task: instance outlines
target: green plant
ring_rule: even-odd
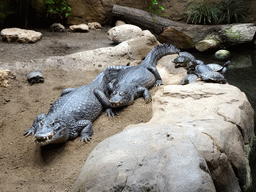
[[[7,15],[14,13],[11,11],[9,11],[7,7],[6,8],[6,4],[5,6],[4,4],[0,2],[0,19],[4,19],[8,16]]]
[[[195,1],[193,1],[187,5],[186,10],[186,19],[188,23],[201,24],[227,24],[237,22],[241,22],[245,20],[248,16],[249,14],[249,9],[243,0],[228,0],[220,2],[216,2],[208,0],[206,0],[201,2]]]
[[[149,10],[150,10],[152,15],[154,16],[155,15],[161,15],[162,12],[163,14],[164,8],[165,7],[159,6],[158,5],[158,1],[156,0],[148,0],[149,4]]]
[[[217,3],[208,1],[196,2],[198,1],[193,1],[187,5],[186,10],[187,15],[186,13],[187,22],[190,23],[190,22],[194,24],[218,24],[220,21],[220,19],[218,18],[221,12],[221,10],[217,7]]]
[[[221,19],[221,23],[236,23],[245,21],[248,16],[249,16],[250,12],[249,13],[249,8],[246,3],[242,0],[226,0],[228,1],[221,2],[219,3],[222,14],[220,15]]]
[[[43,0],[44,3],[47,9],[47,14],[48,12],[47,16],[50,15],[56,15],[56,14],[60,16],[61,20],[62,19],[66,18],[71,15],[71,7],[68,6],[67,0]]]

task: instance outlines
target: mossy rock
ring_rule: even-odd
[[[219,50],[215,53],[215,57],[219,59],[226,59],[230,57],[231,55],[231,53],[227,50]]]

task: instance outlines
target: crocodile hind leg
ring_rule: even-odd
[[[40,121],[44,120],[46,117],[46,115],[45,114],[41,114],[39,115],[35,118],[35,119],[33,124],[30,128],[25,131],[24,136],[26,136],[26,137],[32,134],[34,135],[36,131],[36,129],[39,125]]]
[[[159,73],[155,67],[148,67],[147,69],[155,76],[156,80],[155,85],[153,86],[158,86],[163,85],[163,83],[161,77]]]
[[[92,122],[88,120],[79,120],[79,122],[78,120],[72,129],[71,127],[71,130],[69,134],[69,138],[70,140],[74,139],[79,136],[80,133],[81,137],[81,141],[86,142],[90,140],[93,133],[92,124]]]
[[[144,87],[138,87],[137,90],[137,94],[140,95],[142,94],[144,98],[144,99],[146,102],[147,103],[151,102],[152,100],[151,95],[148,89]]]

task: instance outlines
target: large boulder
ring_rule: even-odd
[[[146,124],[141,124],[132,128],[128,128],[124,131],[101,142],[93,151],[88,158],[74,186],[74,192],[91,191],[166,191],[216,191],[206,163],[189,138],[180,131],[179,127],[163,125],[161,126],[150,126]]]
[[[215,183],[217,189],[225,186],[225,189],[231,189],[232,186],[224,182],[230,180],[231,176],[228,172],[236,173],[236,177],[238,178],[240,185],[244,188],[250,184],[250,171],[245,148],[247,148],[250,140],[254,135],[254,112],[250,104],[247,99],[246,95],[237,88],[228,84],[223,85],[219,84],[200,82],[187,85],[173,85],[165,86],[157,92],[153,98],[153,108],[154,114],[149,123],[154,124],[164,124],[178,125],[184,134],[188,135],[193,143],[207,162]],[[227,165],[231,164],[233,166],[228,166],[220,167],[219,159],[222,152],[227,156]],[[219,174],[224,178],[216,180]],[[231,181],[234,182],[236,180],[233,174]],[[226,190],[230,192],[235,190]],[[208,141],[204,138],[208,137]]]
[[[122,25],[121,25],[111,28],[108,32],[108,38],[112,41],[117,44],[130,39],[134,39],[135,38],[143,35],[142,29],[134,25],[126,24]]]
[[[6,28],[1,31],[2,40],[5,41],[10,42],[14,42],[16,41],[20,43],[34,43],[38,41],[42,38],[42,34],[39,32],[34,31],[32,30],[28,30],[17,28]]]
[[[196,191],[200,188],[203,191],[220,191],[240,191],[244,190],[251,185],[250,170],[246,152],[248,147],[249,140],[254,136],[254,124],[253,120],[254,112],[244,93],[234,86],[227,84],[219,84],[200,82],[187,85],[169,85],[161,87],[153,97],[153,117],[147,124],[130,125],[121,133],[105,140],[96,147],[90,155],[85,164],[74,186],[75,191],[110,191],[121,189],[136,191],[142,190],[161,191]],[[208,169],[214,184],[208,176]],[[201,159],[202,155],[208,166]]]

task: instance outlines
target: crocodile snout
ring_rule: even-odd
[[[122,97],[118,95],[114,95],[114,96],[110,98],[109,102],[111,107],[118,107],[123,105],[123,101],[124,101]]]

